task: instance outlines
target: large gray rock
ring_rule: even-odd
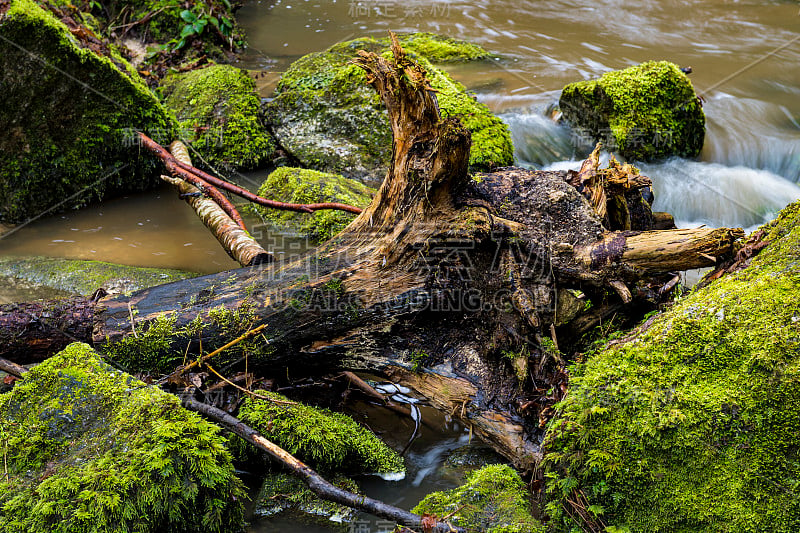
[[[392,137],[386,111],[376,92],[367,82],[363,70],[350,63],[359,49],[388,54],[388,39],[363,38],[338,44],[323,52],[309,54],[296,61],[283,76],[277,87],[274,99],[265,106],[265,114],[280,144],[305,167],[375,183],[383,179],[390,159]],[[495,166],[507,166],[513,162],[513,151],[508,127],[468,93],[464,87],[426,59],[426,54],[434,60],[461,58],[466,60],[484,57],[476,52],[477,46],[425,34],[405,37],[400,41],[413,58],[420,62],[427,71],[432,87],[436,89],[440,110],[444,116],[460,115],[464,124],[472,133],[471,168],[485,170]]]

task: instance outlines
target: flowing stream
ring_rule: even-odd
[[[654,181],[655,209],[673,213],[680,226],[740,226],[750,230],[773,217],[786,204],[800,197],[800,9],[796,0],[596,0],[589,2],[562,0],[432,0],[265,0],[248,2],[237,14],[251,45],[240,66],[267,74],[259,78],[261,96],[268,96],[280,74],[298,57],[362,35],[386,36],[386,30],[435,32],[475,42],[499,55],[496,60],[448,66],[448,70],[509,124],[515,145],[517,164],[534,168],[574,168],[591,147],[550,119],[561,89],[568,82],[598,77],[607,71],[649,60],[666,60],[694,68],[690,78],[705,101],[707,133],[703,152],[696,162],[676,158],[639,166]],[[121,263],[213,272],[236,267],[176,194],[165,190],[113,200],[83,210],[41,219],[0,237],[0,255],[37,255],[98,259]],[[410,448],[411,479],[395,483],[371,480],[364,485],[369,494],[411,508],[425,492],[453,484],[440,478],[436,472],[445,450],[457,446],[463,433],[450,431],[437,436],[427,434]],[[251,531],[318,531],[327,529],[284,522],[254,522]],[[254,233],[279,252],[299,245],[279,238],[257,224]],[[30,292],[0,280],[0,301]],[[388,429],[385,438],[399,440],[409,428]],[[252,187],[267,175],[258,172],[244,179]]]

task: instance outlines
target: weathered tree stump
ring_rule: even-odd
[[[393,36],[394,62],[363,50],[355,60],[381,96],[389,112],[393,134],[393,157],[387,176],[372,203],[342,233],[301,258],[197,278],[143,290],[130,296],[101,299],[91,317],[94,344],[103,351],[166,314],[179,330],[221,305],[232,311],[246,306],[254,323],[265,324],[269,355],[255,362],[265,372],[308,373],[317,370],[368,370],[408,384],[469,426],[521,469],[536,465],[547,409],[560,393],[546,397],[540,392],[565,379],[544,339],[554,335],[553,325],[559,322],[559,291],[581,289],[595,304],[594,314],[603,305],[619,308],[654,297],[673,277],[672,271],[711,266],[730,254],[743,231],[724,228],[712,230],[610,231],[611,217],[629,228],[650,229],[609,199],[633,197],[646,178],[588,169],[580,175],[509,168],[471,178],[466,171],[471,137],[456,118],[442,119],[423,69],[408,58]],[[225,330],[210,326],[197,335],[205,348],[213,346]],[[586,313],[573,319],[585,331]],[[184,354],[185,340],[172,348]]]

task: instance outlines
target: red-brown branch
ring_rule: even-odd
[[[182,171],[191,174],[209,185],[220,188],[262,206],[282,210],[287,210],[306,213],[311,213],[318,210],[329,209],[340,210],[360,215],[362,209],[348,204],[329,202],[306,204],[289,203],[272,200],[259,196],[236,185],[209,174],[192,166],[176,160],[162,147],[143,134],[139,133],[145,146],[162,159],[167,167],[171,172],[176,173],[165,158],[170,158],[169,162]],[[186,179],[197,186],[201,187],[196,182]],[[184,174],[178,173],[180,177],[184,178]]]
[[[179,162],[165,149],[142,132],[138,132],[143,145],[161,159],[168,171],[174,175],[194,185],[215,201],[231,218],[236,224],[246,231],[246,226],[241,216],[238,211],[228,199],[217,189],[212,185],[191,171],[184,170]]]
[[[254,203],[271,208],[309,213],[317,210],[328,209],[342,210],[356,214],[360,214],[363,209],[346,204],[331,202],[324,203],[304,204],[288,203],[272,200],[259,196],[236,185],[211,175],[190,165],[177,161],[178,165],[185,170],[194,173],[203,179],[216,186],[248,200]]]

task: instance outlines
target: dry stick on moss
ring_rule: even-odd
[[[362,495],[355,494],[332,485],[307,465],[264,437],[240,420],[217,408],[188,398],[183,405],[187,408],[202,414],[264,451],[271,457],[281,463],[294,475],[298,477],[320,498],[378,516],[412,528],[422,528],[422,517],[410,512]],[[438,522],[429,530],[438,533],[449,533],[453,532],[466,533],[463,528],[456,528],[446,523]]]
[[[182,366],[170,374],[162,378],[155,383],[155,385],[160,385],[165,383],[173,377],[180,375],[193,368],[200,365],[225,350],[243,341],[260,333],[268,325],[262,324],[255,328],[251,329],[232,341],[187,365]]]
[[[226,378],[207,363],[204,366],[211,372],[224,382],[242,392],[253,398],[269,401],[273,403],[285,405],[297,405],[297,402],[279,400],[255,393],[244,388],[238,385],[232,381]]]
[[[218,190],[213,186],[193,173],[185,170],[180,167],[180,163],[165,149],[142,132],[138,132],[142,144],[162,161],[169,172],[194,185],[215,201],[243,230],[247,230],[242,218],[238,211],[228,199]]]

